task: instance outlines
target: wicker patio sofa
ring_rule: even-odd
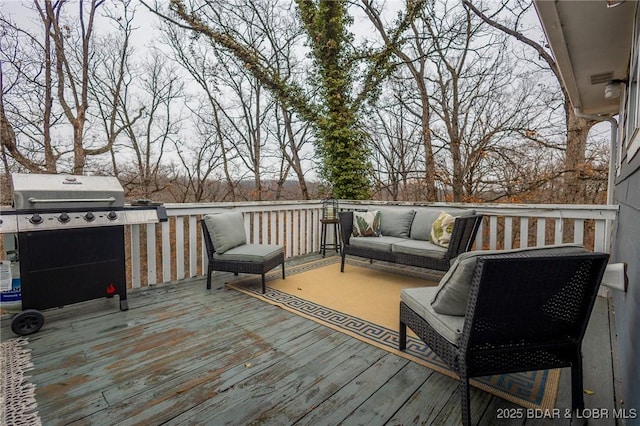
[[[572,410],[584,409],[581,344],[608,259],[608,254],[588,252],[581,247],[562,246],[548,248],[498,254],[494,252],[480,251],[465,253],[458,257],[438,286],[401,290],[400,310],[399,349],[405,350],[408,327],[422,340],[459,376],[462,407],[462,424],[470,425],[469,379],[473,377],[565,367],[571,367]]]
[[[242,214],[238,212],[231,212],[217,214],[205,215],[200,222],[202,227],[204,241],[207,253],[208,261],[207,281],[206,288],[211,290],[211,275],[213,271],[233,272],[236,276],[240,273],[261,274],[262,280],[262,293],[266,292],[265,273],[279,265],[282,267],[282,278],[285,279],[284,253],[283,247],[279,245],[257,244],[247,244]]]
[[[471,249],[482,220],[483,215],[468,210],[446,209],[431,207],[419,207],[415,209],[388,208],[370,208],[370,211],[380,210],[381,214],[381,235],[373,237],[354,236],[354,211],[339,212],[342,239],[341,264],[341,271],[344,272],[345,260],[347,255],[444,271],[449,270],[452,260],[458,255]],[[436,245],[431,238],[432,225],[443,212],[456,217],[448,246]]]

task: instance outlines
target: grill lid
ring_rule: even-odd
[[[56,174],[28,174],[12,173],[14,205],[15,210],[48,210],[77,208],[92,209],[109,209],[124,207],[124,191],[117,178],[110,176],[83,176]]]

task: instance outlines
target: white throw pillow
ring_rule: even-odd
[[[443,211],[433,223],[431,231],[431,241],[432,243],[442,247],[448,247],[449,245],[453,230],[455,221],[455,217]]]
[[[381,222],[381,213],[380,210],[361,212],[353,212],[353,228],[352,235],[355,237],[376,237],[380,236]]]

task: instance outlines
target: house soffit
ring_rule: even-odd
[[[632,39],[633,24],[637,5],[637,1],[627,1],[608,9],[606,0],[588,1],[573,1],[535,0],[534,4],[573,105],[583,113],[590,114],[605,114],[619,112],[620,99],[605,99],[604,92],[606,84],[612,80],[627,80]]]

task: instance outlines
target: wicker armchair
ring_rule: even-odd
[[[608,253],[585,253],[554,256],[544,256],[526,253],[504,254],[478,257],[473,274],[465,317],[449,316],[457,322],[457,327],[450,327],[443,332],[441,319],[446,323],[448,316],[434,313],[430,301],[423,302],[425,311],[410,298],[401,295],[400,314],[399,347],[402,351],[406,346],[406,326],[414,331],[460,378],[463,424],[470,425],[469,378],[482,376],[571,366],[572,408],[574,410],[584,409],[581,344],[608,259]]]
[[[207,281],[206,288],[211,289],[211,275],[213,271],[233,272],[236,276],[240,273],[257,274],[261,274],[262,280],[262,293],[266,292],[265,273],[279,265],[282,267],[282,278],[285,279],[284,253],[282,246],[262,244],[241,244],[221,253],[216,252],[216,248],[212,239],[210,231],[206,223],[206,219],[200,220],[202,228],[204,241],[207,253],[208,261]],[[240,223],[240,225],[243,233],[244,229]]]

